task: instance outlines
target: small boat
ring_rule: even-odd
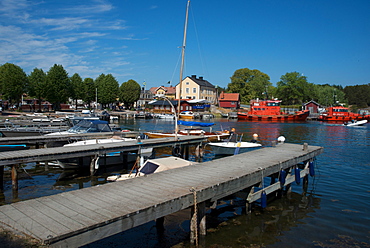
[[[93,120],[87,119],[83,119],[69,129],[65,131],[46,134],[47,135],[61,135],[76,134],[87,133],[108,132],[113,132],[107,121],[98,120],[92,119]]]
[[[32,123],[31,122],[32,125],[27,124],[23,125],[14,124],[14,123],[8,120],[4,122],[4,128],[0,128],[0,136],[3,137],[13,137],[34,136],[39,136],[55,132],[68,130],[69,126],[65,125],[61,125],[53,126],[52,125],[44,126]]]
[[[362,120],[356,121],[358,120],[352,120],[354,121],[344,123],[343,125],[346,126],[362,126],[368,122],[367,120]]]
[[[305,121],[309,115],[309,110],[298,111],[293,114],[286,113],[282,112],[280,108],[281,100],[261,100],[258,99],[250,101],[250,109],[247,113],[243,112],[237,112],[238,120],[262,121],[286,121],[290,122],[299,121]]]
[[[127,174],[120,174],[114,175],[107,177],[107,181],[113,182],[116,181],[120,181],[129,179],[150,174],[168,170],[182,167],[194,164],[195,163],[178,157],[170,156],[168,157],[153,159],[149,159],[144,163],[142,167],[134,172],[134,170],[131,170],[131,172]]]
[[[198,136],[202,136],[206,137],[209,141],[220,141],[220,140],[228,138],[231,134],[227,131],[206,131],[200,128],[193,128],[193,126],[208,127],[210,127],[214,125],[214,123],[198,122],[190,121],[186,121],[178,120],[178,125],[190,126],[192,128],[184,128],[179,130],[177,134],[168,132],[147,132],[143,134],[145,134],[150,138],[162,138],[167,137],[184,136],[193,135]]]
[[[95,169],[97,169],[101,166],[107,166],[121,164],[125,162],[132,162],[136,160],[138,156],[143,157],[150,157],[153,151],[153,148],[143,148],[138,151],[125,153],[123,152],[111,152],[104,155],[100,155],[95,162]],[[74,142],[74,143],[64,145],[64,147],[79,146],[91,145],[100,144],[106,144],[128,142],[137,142],[137,140],[130,138],[113,137],[106,139],[92,139]],[[84,167],[89,167],[91,163],[93,158],[89,156],[84,157],[74,158],[62,159],[57,161],[59,167],[63,169],[74,169]]]
[[[195,117],[195,116],[194,112],[190,111],[184,111],[179,114],[179,118],[186,119],[194,119]]]
[[[211,147],[213,152],[217,155],[235,155],[241,153],[247,152],[254,149],[258,148],[262,146],[261,144],[257,143],[257,139],[258,135],[254,133],[253,137],[253,141],[251,142],[245,142],[241,141],[243,135],[240,136],[239,141],[235,141],[238,139],[237,135],[233,135],[227,140],[223,142],[211,142],[207,144]]]
[[[172,114],[155,114],[155,116],[154,114],[155,118],[169,120],[175,120],[175,116]]]
[[[348,108],[341,106],[335,106],[327,108],[327,111],[321,114],[318,119],[319,121],[334,122],[350,122],[353,120],[358,120],[356,121],[363,120],[370,120],[370,115],[363,115],[355,113],[350,112]]]

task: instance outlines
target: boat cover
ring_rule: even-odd
[[[214,125],[214,123],[197,122],[191,121],[186,121],[178,120],[178,124],[180,125],[191,126],[195,126],[208,127]]]

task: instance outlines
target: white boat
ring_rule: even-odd
[[[156,113],[155,118],[162,119],[171,120],[175,120],[175,116],[172,114],[157,114]]]
[[[369,121],[365,120],[360,120],[358,121],[354,120],[354,121],[342,124],[345,126],[361,126],[367,123]]]
[[[80,121],[75,125],[69,129],[65,131],[61,132],[57,132],[46,134],[47,135],[61,135],[76,134],[87,133],[108,132],[113,132],[107,121],[84,119]]]
[[[210,146],[211,146],[213,152],[218,155],[233,155],[238,151],[237,153],[241,153],[249,151],[253,149],[261,147],[262,145],[258,143],[248,142],[236,142],[228,141],[230,142],[224,141],[226,142],[213,142],[206,144]]]
[[[179,118],[186,119],[193,119],[195,118],[195,114],[191,111],[184,111],[179,114]]]
[[[111,152],[104,155],[100,155],[95,162],[95,169],[97,169],[101,166],[107,166],[120,164],[128,162],[132,162],[136,160],[138,156],[143,157],[150,157],[153,151],[153,148],[143,148],[138,151],[125,153],[121,152]],[[93,158],[89,156],[73,158],[61,159],[57,161],[58,166],[64,169],[75,169],[83,167],[89,167],[91,163]],[[92,139],[80,141],[69,144],[64,145],[64,147],[79,146],[101,144],[119,143],[126,142],[137,142],[137,139],[127,138],[116,138],[112,138],[104,139]]]
[[[107,177],[107,181],[113,182],[116,181],[120,181],[129,179],[146,175],[159,172],[168,170],[182,167],[194,164],[195,162],[188,161],[177,157],[172,156],[168,157],[153,159],[148,159],[143,165],[140,169],[135,172],[131,171],[131,173],[114,175]]]

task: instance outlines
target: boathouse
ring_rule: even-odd
[[[239,109],[240,107],[240,94],[238,93],[225,93],[222,91],[218,99],[219,105],[219,107],[233,109]]]

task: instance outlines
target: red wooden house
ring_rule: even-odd
[[[219,104],[219,107],[226,108],[236,109],[240,108],[240,94],[238,93],[227,93],[221,92],[221,93],[218,100]]]

